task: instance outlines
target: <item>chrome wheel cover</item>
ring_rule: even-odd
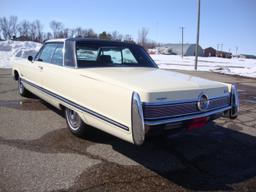
[[[82,121],[81,123],[81,119],[78,114],[78,113],[75,112],[75,111],[68,109],[66,109],[66,115],[67,121],[69,125],[72,130],[76,131],[80,128]]]
[[[19,93],[22,94],[23,94],[24,90],[24,87],[20,79],[19,81]]]

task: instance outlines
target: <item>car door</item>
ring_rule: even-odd
[[[34,60],[30,65],[26,71],[24,75],[25,79],[36,85],[41,87],[43,83],[44,74],[43,73],[45,64],[51,61],[52,56],[57,45],[56,44],[48,43],[41,48],[39,52],[36,56]]]
[[[63,69],[63,43],[55,43],[54,50],[49,62],[45,63],[44,64],[42,72],[43,74],[42,84],[44,85],[44,88],[50,91],[55,93],[56,91],[58,92],[59,83],[60,79],[65,78],[65,75],[62,75]]]

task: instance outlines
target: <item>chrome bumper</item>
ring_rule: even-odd
[[[207,117],[212,115],[224,113],[225,111],[229,111],[231,108],[231,106],[229,106],[227,107],[211,111],[198,114],[184,116],[173,118],[160,120],[146,121],[144,123],[149,126],[165,124],[173,123],[183,121],[194,119],[196,118]]]
[[[230,105],[225,107],[208,111],[200,113],[169,118],[159,119],[149,120],[145,120],[144,118],[142,106],[142,102],[141,101],[138,93],[134,92],[132,98],[132,115],[131,113],[132,119],[131,118],[132,124],[132,132],[133,140],[134,144],[139,145],[143,144],[145,138],[146,132],[145,127],[149,126],[164,125],[168,124],[173,123],[181,122],[198,118],[215,116],[216,115],[223,115],[232,119],[236,118],[238,116],[239,106],[239,100],[237,88],[234,84],[231,88],[230,99]]]

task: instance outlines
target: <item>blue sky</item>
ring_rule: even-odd
[[[74,0],[70,1],[50,0],[1,0],[0,16],[4,16],[17,15],[20,21],[24,19],[31,20],[39,19],[44,24],[44,31],[50,31],[49,22],[54,19],[63,22],[66,27],[73,27],[80,26],[86,28],[92,28],[98,33],[104,30],[111,32],[115,30],[123,34],[131,34],[136,41],[138,30],[142,27],[149,28],[149,38],[156,41],[164,43],[175,43],[181,41],[181,26],[185,26],[184,37],[184,41],[188,43],[194,43],[196,39],[196,19],[197,9],[196,11],[197,0],[106,0]],[[256,0],[201,0],[201,18],[200,45],[204,48],[210,46],[217,48],[217,44],[223,44],[223,50],[235,52],[235,47],[239,46],[238,53],[256,54]]]

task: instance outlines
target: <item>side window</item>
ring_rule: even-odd
[[[52,56],[57,46],[57,44],[56,44],[48,43],[50,44],[45,44],[45,45],[41,51],[36,59],[38,60],[36,61],[40,61],[50,63],[51,61]]]
[[[121,64],[122,62],[122,57],[121,50],[119,49],[106,48],[102,48],[101,55],[107,56],[111,59],[111,63],[117,64]]]
[[[122,50],[123,59],[123,63],[138,63],[134,56],[130,50],[131,49],[126,48]]]
[[[62,66],[63,64],[63,44],[58,44],[55,50],[51,60],[51,63],[54,64]]]

